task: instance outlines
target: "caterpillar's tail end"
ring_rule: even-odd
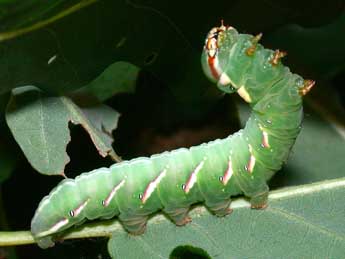
[[[31,232],[34,238],[34,239],[39,247],[43,249],[49,248],[54,246],[54,243],[55,245],[53,238],[55,238],[51,235],[38,234],[32,229],[31,228]]]
[[[314,80],[306,79],[308,80],[304,80],[304,82],[303,87],[299,90],[299,94],[302,96],[305,96],[312,88],[315,84],[315,81]]]
[[[49,248],[54,246],[55,244],[52,239],[52,236],[47,236],[47,237],[36,239],[35,240],[38,246],[43,249]]]
[[[42,222],[44,222],[44,218],[42,218],[42,215],[36,212],[31,222],[31,232],[33,237],[37,244],[40,248],[45,249],[54,246],[53,236],[52,236],[50,232],[45,230],[46,229],[43,223],[42,225]]]

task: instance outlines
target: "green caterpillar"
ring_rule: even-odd
[[[191,221],[188,215],[190,205],[202,201],[216,216],[224,216],[230,213],[231,196],[243,194],[249,198],[252,208],[266,208],[269,187],[266,182],[285,162],[299,132],[303,114],[302,109],[302,97],[315,85],[313,80],[304,80],[299,76],[290,72],[288,68],[282,65],[280,60],[286,53],[267,49],[258,43],[262,35],[253,36],[238,33],[233,27],[223,25],[215,27],[208,33],[201,59],[204,72],[223,91],[227,93],[237,92],[252,107],[253,111],[244,129],[224,139],[214,141],[187,149],[183,148],[145,158],[139,158],[119,163],[107,168],[102,168],[82,174],[74,179],[65,179],[42,200],[32,220],[31,231],[39,246],[45,248],[53,245],[53,235],[87,219],[118,217],[127,231],[133,234],[140,234],[144,232],[148,216],[161,209],[176,225],[183,225]]]

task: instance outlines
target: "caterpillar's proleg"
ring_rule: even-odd
[[[188,215],[189,210],[189,206],[188,208],[176,208],[172,210],[164,209],[164,211],[166,214],[176,225],[181,226],[185,225],[191,222],[192,220]]]
[[[214,203],[205,203],[205,204],[211,212],[217,216],[222,217],[227,215],[231,213],[232,211],[231,207],[230,209],[231,199],[227,199]]]
[[[145,231],[148,218],[148,216],[139,216],[127,218],[121,218],[121,216],[119,217],[124,227],[130,234],[137,235],[143,234]]]

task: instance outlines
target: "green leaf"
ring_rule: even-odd
[[[43,92],[32,86],[18,88],[13,90],[13,96],[9,102],[6,114],[6,121],[15,139],[20,146],[32,166],[38,171],[44,174],[63,174],[65,165],[69,162],[69,158],[66,152],[66,147],[70,139],[68,123],[80,124],[89,134],[100,155],[104,157],[108,155],[115,159],[118,159],[111,145],[113,141],[111,134],[113,130],[117,127],[117,122],[119,118],[119,113],[104,105],[100,105],[81,109],[70,99],[66,97],[53,97],[45,95]]]
[[[190,111],[181,106],[187,106],[196,110],[206,110],[204,103],[209,101],[210,97],[204,93],[209,90],[211,84],[203,75],[200,64],[200,52],[205,35],[210,28],[210,24],[201,29],[194,30],[199,23],[209,11],[209,7],[203,7],[202,13],[198,13],[198,18],[182,30],[168,17],[159,11],[160,2],[156,2],[152,8],[148,6],[135,3],[131,1],[123,1],[103,0],[47,25],[43,28],[12,39],[0,42],[0,94],[23,85],[34,85],[48,92],[63,94],[79,89],[84,86],[89,84],[110,66],[116,62],[123,61],[128,62],[155,74],[159,81],[171,89],[173,97],[178,101],[177,107],[181,107],[181,111]],[[191,45],[188,34],[193,33],[195,46]],[[177,11],[181,9],[178,3],[172,6]],[[99,94],[101,98],[107,98],[108,94],[104,96],[104,92]],[[216,87],[212,87],[216,92]],[[215,96],[213,100],[219,97]]]
[[[296,24],[283,27],[271,34],[267,37],[267,41],[272,45],[277,46],[281,49],[287,50],[289,54],[289,59],[292,63],[296,63],[305,70],[307,68],[320,78],[331,78],[345,70],[345,65],[344,61],[345,57],[345,35],[341,32],[345,25],[345,11],[343,14],[329,24],[316,28],[304,28]]]
[[[307,105],[305,105],[305,113],[301,131],[291,152],[287,163],[284,167],[282,171],[277,174],[275,179],[282,186],[295,185],[309,183],[327,179],[332,179],[342,177],[344,176],[344,170],[345,162],[343,158],[345,153],[345,129],[329,120],[320,116]]]
[[[104,101],[109,98],[116,94],[121,93],[133,93],[135,90],[137,78],[139,74],[140,69],[136,66],[127,62],[120,61],[112,64],[108,67],[95,79],[91,83],[87,85],[83,88],[81,90],[87,91],[97,98],[100,102]]]
[[[111,107],[104,105],[96,105],[98,106],[85,107],[81,108],[82,111],[84,115],[89,121],[92,125],[94,127],[100,132],[102,132],[108,135],[107,141],[109,146],[113,142],[113,138],[111,137],[112,131],[116,129],[118,124],[118,120],[120,116],[120,114],[112,109]]]
[[[249,209],[249,204],[241,198],[232,203],[233,214],[223,218],[218,218],[212,215],[204,207],[196,207],[191,214],[193,222],[183,227],[177,227],[161,215],[157,215],[149,221],[147,231],[143,236],[132,236],[119,229],[113,231],[113,235],[108,244],[108,249],[112,258],[146,258],[155,259],[168,258],[172,250],[178,246],[190,246],[203,249],[213,258],[221,259],[238,258],[343,258],[345,251],[345,223],[344,219],[345,209],[342,205],[345,201],[345,178],[327,181],[301,186],[287,188],[271,192],[269,198],[269,207],[264,210],[255,210]]]

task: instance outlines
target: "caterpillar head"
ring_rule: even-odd
[[[229,78],[225,78],[223,74],[222,68],[226,67],[229,60],[229,52],[232,47],[236,42],[238,37],[238,33],[233,27],[229,26],[225,26],[222,20],[221,26],[212,28],[207,35],[202,55],[202,66],[205,73],[208,78],[213,82],[218,83],[218,87],[223,91],[228,93],[232,93],[238,90],[233,87],[229,87]]]

